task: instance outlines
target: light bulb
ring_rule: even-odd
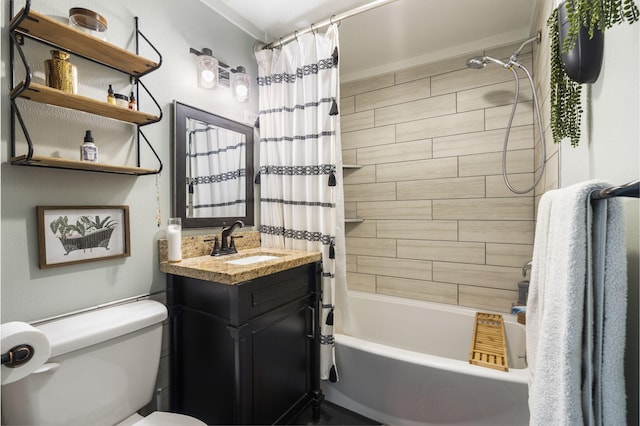
[[[235,91],[237,99],[238,98],[243,98],[247,97],[248,93],[248,87],[244,85],[240,84],[235,87]]]
[[[198,56],[197,62],[198,74],[198,87],[205,89],[216,89],[218,86],[218,62],[215,57],[203,54],[203,55]]]
[[[200,76],[203,82],[208,83],[210,84],[214,79],[215,75],[214,74],[211,70],[202,70]]]
[[[250,86],[250,81],[249,77],[245,72],[244,67],[238,66],[235,71],[231,76],[231,86],[233,91],[233,95],[235,99],[239,102],[249,102],[250,94],[249,90]]]

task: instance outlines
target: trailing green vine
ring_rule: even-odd
[[[581,104],[581,91],[582,85],[571,80],[566,73],[562,60],[558,27],[558,10],[555,8],[547,23],[550,28],[551,55],[550,66],[550,98],[551,108],[550,125],[555,144],[559,142],[566,137],[570,137],[571,147],[576,147],[579,143],[581,132],[581,115],[583,111]]]
[[[581,133],[580,129],[582,109],[581,102],[582,85],[571,80],[566,73],[562,59],[562,53],[568,51],[573,48],[581,26],[589,29],[590,39],[596,30],[603,31],[625,21],[631,24],[640,20],[640,11],[633,0],[567,0],[559,6],[566,7],[569,26],[566,38],[561,47],[559,39],[558,10],[554,10],[546,22],[550,29],[551,53],[550,65],[551,71],[551,91],[550,95],[551,111],[550,125],[555,143],[559,143],[562,139],[569,137],[573,147],[578,146]]]

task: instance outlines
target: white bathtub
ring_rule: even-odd
[[[505,372],[469,364],[468,360],[476,310],[457,306],[410,300],[388,296],[353,291],[349,291],[344,334],[336,334],[336,356],[339,378],[337,383],[323,382],[323,390],[327,400],[386,424],[399,425],[527,425],[529,420],[527,373],[525,355],[525,328],[510,314],[504,314],[508,355],[509,371]]]

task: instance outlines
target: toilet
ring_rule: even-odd
[[[13,425],[55,425],[182,426],[204,426],[203,422],[192,417],[173,413],[155,412],[145,418],[136,413],[152,400],[160,360],[162,336],[162,323],[167,317],[167,309],[163,304],[150,300],[141,300],[82,313],[47,322],[36,327],[48,337],[51,347],[51,355],[47,362],[33,373],[22,379],[2,386],[2,424]]]

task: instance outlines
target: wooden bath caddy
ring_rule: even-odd
[[[470,364],[491,368],[503,371],[508,371],[508,364],[505,340],[504,324],[502,315],[478,312],[477,311],[476,315],[469,359]]]

